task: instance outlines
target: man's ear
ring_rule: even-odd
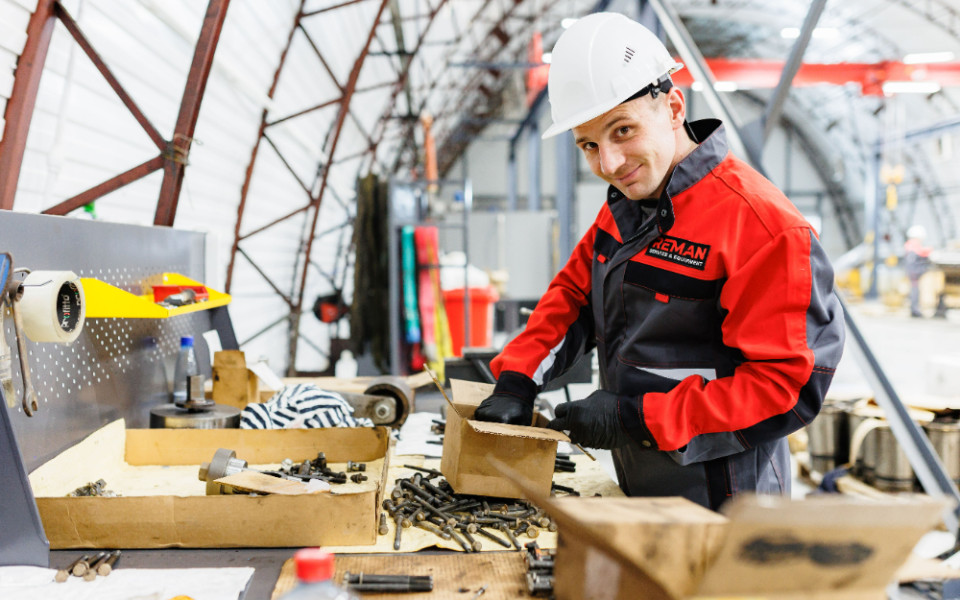
[[[677,129],[682,127],[686,117],[686,110],[685,99],[680,88],[675,86],[668,93],[667,97],[668,107],[673,128]]]

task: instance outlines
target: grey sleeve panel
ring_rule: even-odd
[[[808,346],[814,353],[814,367],[824,369],[835,369],[840,362],[845,338],[845,324],[841,305],[834,291],[834,274],[833,269],[822,247],[811,229],[811,245],[810,254],[812,274],[812,286],[808,311],[806,329]]]
[[[742,452],[746,447],[737,439],[736,433],[732,432],[718,432],[720,433],[701,434],[690,440],[688,444],[679,450],[667,452],[675,462],[683,466],[732,455]]]

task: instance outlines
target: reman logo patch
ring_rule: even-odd
[[[650,244],[646,251],[647,255],[699,270],[704,270],[706,260],[710,250],[710,246],[668,236],[662,236]]]

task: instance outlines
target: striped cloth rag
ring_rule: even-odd
[[[285,387],[275,394],[266,403],[252,403],[241,411],[241,429],[283,429],[337,427],[373,427],[371,419],[353,417],[354,408],[339,394],[321,389],[316,384],[296,384]]]

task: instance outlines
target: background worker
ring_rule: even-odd
[[[611,449],[621,488],[631,496],[680,495],[713,509],[738,491],[788,494],[791,476],[786,436],[816,417],[842,352],[844,332],[841,308],[833,293],[833,271],[814,231],[784,195],[748,165],[728,153],[723,124],[715,119],[687,123],[685,99],[669,78],[681,66],[650,31],[620,14],[598,13],[580,19],[561,36],[554,49],[548,87],[554,123],[543,137],[571,130],[593,173],[610,184],[603,209],[535,308],[525,328],[491,363],[497,378],[496,391],[477,408],[475,419],[530,425],[536,393],[595,345],[598,351],[601,388],[585,399],[559,405],[550,428],[568,431],[572,440],[585,446]]]
[[[920,309],[919,279],[930,269],[930,255],[933,250],[925,245],[926,231],[922,225],[912,225],[907,232],[907,239],[904,245],[904,268],[910,283],[909,299],[911,316],[920,318],[924,316]]]

